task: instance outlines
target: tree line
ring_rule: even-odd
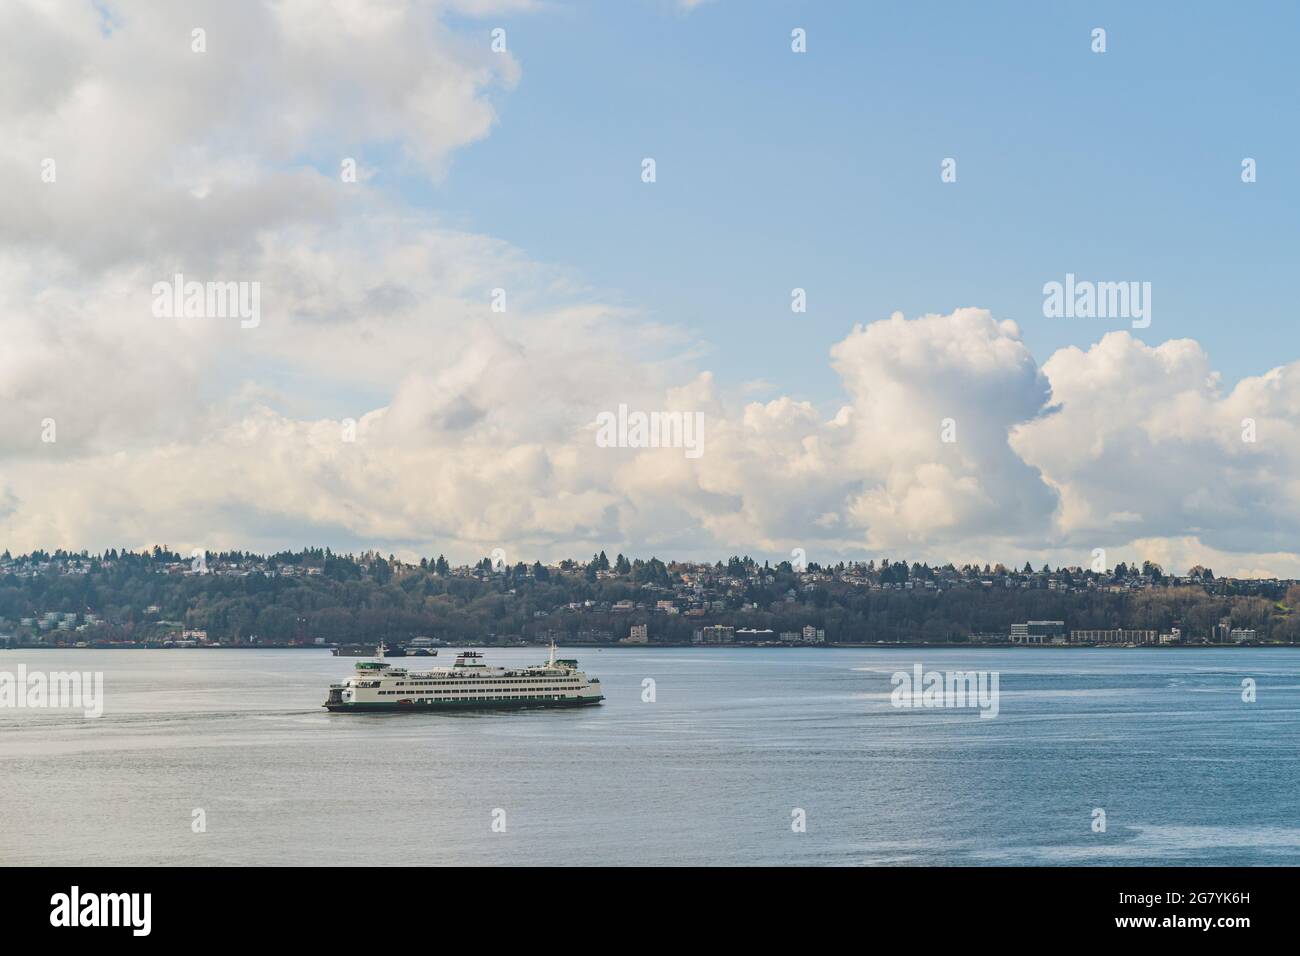
[[[453,570],[441,555],[412,566],[376,554],[340,555],[321,548],[261,557],[236,552],[207,556],[207,567],[248,563],[255,569],[245,575],[182,572],[190,559],[158,547],[150,552],[111,551],[100,557],[38,554],[51,565],[40,573],[0,572],[0,618],[11,632],[19,621],[49,612],[96,615],[100,621],[77,633],[77,640],[155,641],[181,627],[207,631],[210,641],[274,643],[404,641],[422,634],[456,642],[626,637],[632,624],[648,624],[651,642],[689,643],[695,630],[714,623],[780,634],[810,625],[825,630],[828,642],[963,642],[982,634],[1006,634],[1011,624],[1031,620],[1064,620],[1068,629],[1133,628],[1167,631],[1176,626],[1191,638],[1207,637],[1220,622],[1257,631],[1261,640],[1293,642],[1300,638],[1300,585],[1271,596],[1235,593],[1222,581],[1193,586],[1161,585],[1129,591],[964,586],[875,590],[826,574],[811,583],[786,563],[760,568],[749,559],[733,558],[712,568],[719,580],[685,596],[675,594],[683,571],[699,567],[597,554],[588,562],[563,561],[557,569],[485,558],[470,569]],[[934,570],[898,561],[873,570],[874,580],[893,583],[931,579]],[[659,600],[676,600],[681,614],[654,612]],[[80,573],[68,573],[69,562],[83,562]],[[614,610],[618,602],[632,602],[632,610]]]

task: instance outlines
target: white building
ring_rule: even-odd
[[[1065,625],[1063,621],[1029,621],[1022,624],[1012,624],[1010,628],[1010,642],[1017,644],[1031,644],[1064,643],[1065,637]]]
[[[694,633],[694,643],[713,644],[734,643],[735,637],[735,629],[731,626],[716,625],[697,629]]]
[[[1159,635],[1156,630],[1148,629],[1087,629],[1085,630],[1072,630],[1070,634],[1071,643],[1093,644],[1133,644],[1138,645],[1159,643]]]

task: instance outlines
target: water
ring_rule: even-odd
[[[350,672],[353,662],[316,651],[0,651],[0,669],[103,670],[106,704],[99,720],[65,712],[0,709],[0,863],[5,864],[1282,864],[1300,864],[1300,657],[1286,650],[579,649],[564,652],[602,680],[608,700],[598,708],[477,714],[330,715],[319,707],[328,684]],[[1000,673],[1000,714],[992,720],[970,710],[901,710],[890,706],[890,675],[918,661],[928,670],[994,670]],[[544,650],[488,650],[490,663],[537,663]],[[1241,682],[1248,676],[1258,683],[1258,702],[1243,703]],[[806,811],[806,833],[791,830],[793,808]],[[1092,832],[1094,807],[1106,811],[1106,833]],[[656,702],[641,701],[644,678],[655,679]],[[505,833],[491,831],[495,810],[504,810]],[[206,833],[191,829],[196,808],[205,814]]]

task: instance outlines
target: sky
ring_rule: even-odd
[[[1201,563],[1221,574],[1300,577],[1300,339],[1290,287],[1298,245],[1296,5],[1278,1],[1237,13],[1218,4],[1120,4],[414,0],[132,3],[16,0],[0,11],[0,322],[0,540],[8,549],[142,547],[272,550],[310,545],[472,561],[501,547],[512,561],[608,553],[710,560],[735,553],[782,561],[798,547],[813,561],[899,559],[1082,565],[1152,559],[1175,571]],[[606,447],[596,422],[620,408],[701,416],[701,449]],[[1046,316],[1044,285],[1067,278],[1139,284],[1149,318]],[[187,280],[258,284],[259,317],[158,314],[156,283]]]

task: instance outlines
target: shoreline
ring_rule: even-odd
[[[1223,644],[1147,644],[1136,646],[1117,644],[1033,644],[938,642],[910,643],[841,642],[803,645],[758,645],[737,643],[719,644],[675,643],[618,644],[565,642],[555,645],[560,648],[631,650],[684,649],[802,650],[849,649],[912,650],[921,648],[987,650],[1021,649],[1032,651],[1060,651],[1105,649],[1126,650],[1166,650],[1231,649],[1235,650],[1300,648],[1300,644],[1288,643]],[[331,646],[285,644],[281,645],[208,645],[192,647],[152,647],[141,645],[86,646],[23,644],[0,646],[0,652],[33,650],[180,651],[259,651],[266,650],[333,651]],[[462,648],[497,650],[546,649],[549,644],[507,645],[481,644],[447,644],[446,650]],[[433,660],[425,655],[409,657],[403,655],[392,659]],[[374,655],[330,655],[339,657],[363,659]]]

